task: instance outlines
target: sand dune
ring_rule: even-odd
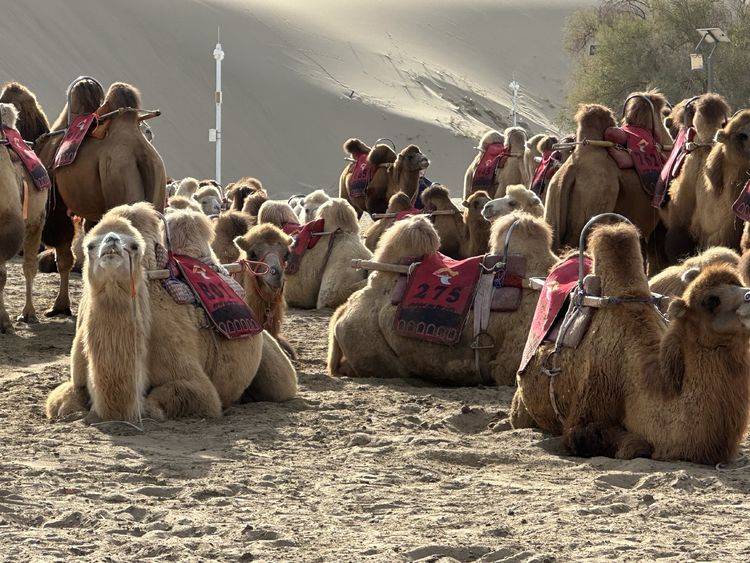
[[[371,140],[387,136],[400,145],[416,142],[433,158],[428,176],[447,183],[456,193],[476,139],[486,127],[508,125],[510,98],[508,83],[514,77],[523,84],[521,111],[524,123],[533,131],[554,128],[569,63],[560,49],[563,19],[584,1],[411,0],[407,3],[388,0],[376,2],[320,0],[130,0],[118,3],[99,0],[31,0],[6,3],[0,22],[0,34],[13,49],[0,59],[0,80],[20,80],[37,92],[48,114],[56,115],[64,102],[64,90],[72,78],[85,73],[107,84],[117,79],[132,82],[143,90],[145,106],[162,108],[164,116],[152,123],[170,176],[213,176],[213,146],[208,141],[208,129],[213,126],[213,48],[218,24],[227,56],[224,65],[224,180],[247,174],[259,176],[279,196],[308,190],[308,186],[334,187],[343,162],[340,146],[349,135]]]

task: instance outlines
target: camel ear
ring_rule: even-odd
[[[249,254],[250,248],[250,247],[248,243],[242,236],[238,236],[233,241],[236,247],[243,251],[244,251]]]
[[[669,317],[674,319],[681,318],[686,313],[687,309],[687,304],[683,299],[679,298],[675,298],[669,305],[667,313]]]
[[[716,150],[711,151],[706,162],[705,175],[707,180],[718,196],[722,194],[724,182],[724,151],[720,148],[716,146]]]
[[[690,268],[683,273],[680,278],[683,283],[688,284],[697,278],[701,271],[699,267]]]

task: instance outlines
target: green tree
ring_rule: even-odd
[[[603,0],[598,7],[581,10],[573,14],[566,24],[566,48],[575,60],[567,100],[570,114],[579,103],[598,102],[617,110],[631,91],[657,88],[664,92],[672,103],[706,91],[706,71],[690,71],[690,56],[699,40],[695,29],[705,27],[722,27],[731,39],[731,44],[719,46],[713,56],[714,76],[714,90],[726,96],[734,109],[749,106],[750,96],[750,11],[744,0]]]

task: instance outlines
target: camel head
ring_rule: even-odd
[[[536,143],[536,149],[540,155],[544,153],[544,152],[553,150],[553,146],[559,142],[557,137],[549,135],[545,135]],[[576,139],[572,139],[573,141]]]
[[[504,132],[507,148],[510,150],[511,154],[522,155],[525,148],[527,136],[525,130],[520,127],[509,127]]]
[[[397,222],[384,233],[379,242],[374,257],[375,261],[394,264],[398,264],[407,258],[417,258],[437,252],[440,247],[440,238],[433,224],[425,216],[413,216],[413,217]]]
[[[721,194],[724,188],[725,179],[729,181],[734,181],[733,176],[739,176],[738,183],[744,186],[745,178],[744,171],[750,168],[750,110],[744,110],[735,114],[723,128],[717,131],[715,138],[716,143],[709,154],[706,163],[705,176],[717,194]]]
[[[263,188],[262,184],[258,179],[251,177],[244,177],[227,187],[226,194],[227,199],[231,202],[231,208],[238,211],[242,211],[246,199],[253,194],[257,192],[262,193],[267,198],[267,194]]]
[[[515,222],[511,235],[508,250],[510,254],[517,254],[525,256],[530,260],[534,260],[538,258],[551,256],[552,232],[548,224],[542,219],[521,211],[517,211],[499,218],[493,222],[490,235],[490,254],[503,255],[508,231]]]
[[[192,198],[179,195],[176,195],[169,198],[168,202],[168,206],[165,210],[165,213],[171,213],[177,210],[191,209],[197,212],[202,212],[202,208],[196,200]]]
[[[215,237],[213,225],[208,217],[201,212],[186,209],[175,211],[166,216],[166,222],[169,235],[170,249],[176,254],[185,255],[196,259],[211,258],[214,263],[218,262],[211,247]]]
[[[447,188],[440,184],[433,184],[422,192],[421,197],[425,211],[428,212],[439,210],[458,210],[451,200],[449,192]]]
[[[430,162],[429,160],[416,145],[409,145],[400,152],[395,163],[395,169],[400,171],[415,172],[424,170],[429,166]]]
[[[588,239],[588,248],[594,262],[593,273],[601,278],[604,295],[612,296],[633,295],[650,295],[640,243],[640,235],[636,227],[629,223],[623,222],[616,222],[611,224],[603,223],[594,226]]]
[[[655,131],[656,141],[662,144],[668,144],[672,139],[662,120],[662,112],[669,106],[666,97],[656,90],[651,90],[646,92],[634,92],[629,95],[624,105],[623,112],[622,125],[629,125],[636,126]]]
[[[221,212],[222,200],[222,196],[219,189],[212,185],[206,185],[198,190],[193,197],[200,207],[203,213],[208,216],[213,216],[217,215]]]
[[[616,126],[615,116],[610,109],[602,105],[596,104],[580,104],[575,115],[575,120],[577,124],[576,141],[591,140],[603,140],[605,129]]]
[[[461,203],[465,210],[465,221],[474,220],[480,220],[482,223],[488,220],[483,214],[483,210],[487,204],[492,200],[487,191],[480,190],[473,193]]]
[[[408,195],[403,192],[398,192],[390,198],[387,210],[388,213],[397,213],[409,210],[413,207],[410,199]]]
[[[318,218],[317,213],[320,207],[325,203],[331,199],[323,190],[318,189],[305,196],[302,206],[303,206],[303,210],[301,219],[304,223],[312,221]]]
[[[128,220],[132,226],[136,228],[146,242],[147,248],[145,256],[145,260],[146,266],[152,270],[155,266],[154,245],[159,244],[164,245],[164,236],[162,219],[151,203],[145,202],[139,202],[134,204],[127,204],[116,207],[107,212],[104,217],[118,217]]]
[[[353,157],[359,154],[369,154],[372,149],[359,139],[355,138],[350,138],[345,142],[343,146],[343,150],[345,154]]]
[[[339,230],[345,233],[359,235],[359,225],[356,213],[354,209],[347,200],[340,198],[332,198],[319,208],[317,218],[324,220],[326,232]]]
[[[271,224],[281,228],[288,223],[298,223],[300,219],[288,203],[280,201],[273,201],[269,200],[262,204],[258,212],[257,218],[258,224]]]
[[[686,277],[690,282],[682,298],[676,298],[671,302],[668,310],[670,317],[692,321],[699,329],[702,342],[706,344],[705,337],[710,333],[719,338],[738,335],[746,338],[750,336],[750,289],[743,287],[736,269],[729,264],[713,264],[700,271],[693,271],[694,278],[690,279],[690,271]],[[711,342],[718,346],[719,342]]]
[[[110,289],[116,289],[129,294],[133,283],[142,278],[141,267],[146,248],[146,244],[141,234],[127,219],[116,216],[105,216],[86,236],[83,243],[85,264],[84,275],[89,286],[97,293]]]
[[[539,153],[538,149],[538,145],[540,141],[544,139],[547,135],[540,133],[533,136],[527,139],[525,149],[535,154],[535,155]]]
[[[699,142],[709,142],[714,139],[716,133],[726,125],[730,116],[731,111],[730,107],[724,97],[718,94],[709,93],[701,96],[691,105],[694,113],[692,119],[693,125],[695,128]]]
[[[504,197],[487,201],[481,211],[484,218],[491,221],[515,211],[521,211],[526,212],[536,217],[542,217],[544,213],[544,207],[542,202],[536,194],[521,184],[508,186]]]
[[[263,274],[255,274],[264,285],[272,290],[277,290],[283,287],[286,264],[290,257],[290,252],[289,248],[293,241],[291,237],[285,234],[281,229],[270,223],[265,223],[252,227],[245,235],[235,238],[234,242],[243,254],[240,258],[255,262],[264,262],[268,267],[268,271]]]
[[[36,97],[31,91],[21,84],[16,82],[12,82],[3,86],[0,96],[0,103],[12,103],[18,111],[19,117],[17,124],[17,128],[23,139],[27,141],[33,141],[43,134],[49,132],[49,125],[48,118],[39,104]]]
[[[505,144],[505,138],[503,134],[497,131],[493,130],[488,130],[482,137],[479,144],[479,149],[484,150],[492,144]]]
[[[200,186],[198,180],[194,178],[190,177],[186,177],[179,182],[179,186],[175,194],[181,196],[191,198],[198,190]]]
[[[130,108],[141,109],[141,96],[139,90],[133,86],[129,84],[121,82],[116,82],[111,84],[104,98],[101,110],[102,115],[120,108]]]
[[[693,118],[695,110],[694,102],[698,99],[698,95],[693,97],[684,99],[671,108],[664,118],[663,124],[670,132],[674,139],[682,128],[693,127]]]

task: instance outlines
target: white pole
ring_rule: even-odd
[[[520,88],[520,84],[514,79],[509,85],[512,90],[513,94],[512,103],[512,110],[513,126],[517,126],[517,100]]]
[[[221,173],[221,142],[222,138],[221,119],[222,90],[221,79],[221,64],[224,57],[224,52],[220,40],[220,27],[217,33],[217,43],[213,53],[214,58],[216,61],[216,89],[215,94],[216,116],[216,133],[215,180],[220,185],[222,184]]]

